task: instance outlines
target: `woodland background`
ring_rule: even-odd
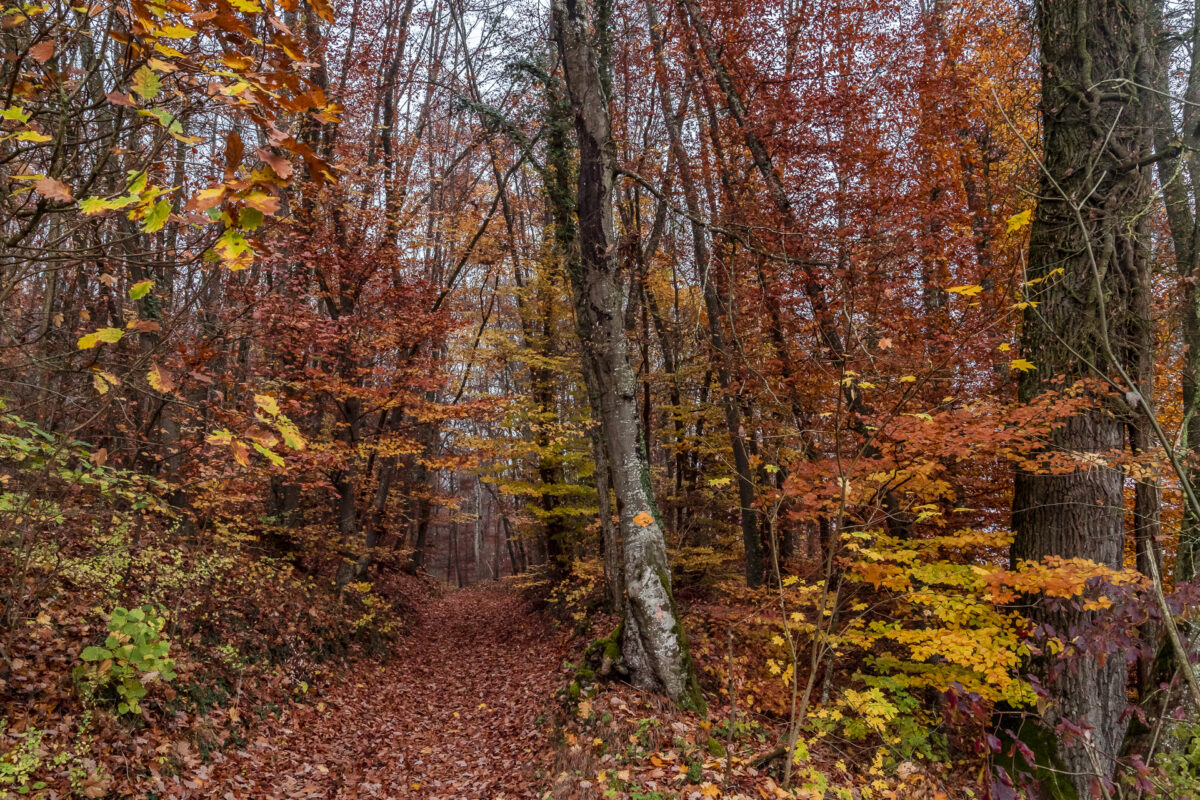
[[[4,4],[0,41],[0,792],[33,796],[242,796],[228,754],[369,687],[405,721],[430,702],[414,674],[452,696],[483,667],[453,668],[461,621],[481,613],[537,657],[486,650],[507,671],[526,669],[546,706],[537,768],[507,785],[508,796],[1189,797],[1200,781],[1194,641],[1200,382],[1197,9],[1166,0],[1026,4],[1009,0],[362,0],[53,0]],[[357,766],[328,760],[270,786],[277,796],[340,796],[321,781]],[[516,617],[555,627],[543,638],[504,627]],[[504,579],[508,589],[445,592]]]

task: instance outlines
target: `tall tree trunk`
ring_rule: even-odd
[[[640,442],[635,380],[622,318],[622,296],[613,223],[612,192],[617,166],[608,105],[589,26],[587,0],[552,0],[553,28],[574,112],[579,151],[577,203],[580,251],[578,266],[571,274],[581,326],[588,334],[582,343],[586,361],[591,362],[601,401],[601,423],[617,502],[624,553],[624,573],[627,599],[621,651],[636,685],[665,691],[674,703],[701,710],[704,705],[675,607],[663,532],[651,487],[646,453]]]
[[[1146,4],[1101,0],[1063,3],[1041,0],[1037,16],[1042,52],[1042,93],[1044,172],[1029,250],[1030,306],[1025,310],[1021,352],[1036,368],[1021,375],[1018,397],[1025,402],[1052,388],[1056,375],[1070,380],[1111,377],[1122,364],[1114,358],[1131,343],[1110,339],[1130,330],[1142,308],[1137,299],[1148,277],[1148,214],[1152,191],[1142,159],[1149,156],[1149,109],[1137,90],[1140,59],[1146,57]],[[1082,465],[1065,475],[1017,471],[1013,504],[1013,563],[1053,556],[1089,559],[1114,568],[1121,567],[1124,549],[1123,472],[1096,462],[1096,456],[1122,452],[1128,407],[1123,396],[1101,388],[1094,392],[1096,408],[1069,418],[1051,437],[1054,450],[1079,457]],[[1061,742],[1060,755],[1080,797],[1091,797],[1094,779],[1109,780],[1124,733],[1126,668],[1123,659],[1082,654],[1062,672],[1047,675],[1047,686],[1055,701],[1049,713],[1051,723],[1065,718],[1089,730],[1089,738]],[[1065,638],[1092,622],[1089,613],[1039,603],[1030,613]]]

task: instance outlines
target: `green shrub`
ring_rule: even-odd
[[[175,677],[174,661],[169,655],[170,644],[162,632],[166,621],[153,606],[145,605],[131,610],[116,607],[109,616],[108,627],[109,633],[103,646],[88,646],[81,652],[80,657],[87,664],[79,669],[93,691],[101,693],[114,687],[119,714],[141,714],[140,700],[148,694],[147,685],[156,681],[170,681]]]

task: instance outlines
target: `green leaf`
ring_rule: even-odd
[[[130,288],[129,293],[130,298],[134,300],[139,300],[146,296],[155,284],[154,280],[144,280],[136,283]]]
[[[88,646],[81,652],[80,657],[83,661],[90,662],[100,661],[111,658],[113,654],[110,650],[96,646]]]
[[[245,207],[240,210],[238,223],[241,229],[247,231],[254,231],[262,224],[264,217],[262,212],[253,208]]]
[[[152,208],[145,218],[142,224],[142,231],[148,233],[152,233],[157,231],[164,227],[170,216],[171,210],[171,203],[165,199],[160,199]]]
[[[253,447],[273,464],[278,467],[282,467],[286,464],[283,458],[268,448],[257,442],[253,442]]]
[[[86,215],[92,215],[100,213],[110,210],[116,210],[129,205],[137,200],[137,197],[127,195],[119,197],[108,199],[100,197],[93,197],[85,198],[80,201],[80,209]]]
[[[20,107],[14,106],[9,108],[0,109],[0,118],[9,121],[14,121],[23,124],[29,121],[31,114]]]
[[[131,86],[132,91],[146,101],[153,99],[161,91],[162,85],[161,78],[147,66],[143,65],[135,74]]]
[[[306,442],[296,426],[286,416],[280,415],[275,420],[276,427],[288,447],[294,450],[303,450],[306,446]]]

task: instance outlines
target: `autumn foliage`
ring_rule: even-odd
[[[1080,174],[1054,146],[1070,93],[1045,14],[1010,0],[720,0],[517,0],[353,0],[54,0],[5,6],[0,33],[0,795],[56,797],[990,797],[1187,797],[1200,784],[1194,667],[1200,364],[1193,176],[1196,19],[1156,2],[1137,3],[1079,34],[1101,68],[1137,74],[1095,101],[1123,108],[1091,142],[1096,191],[1082,198],[1047,194]],[[1066,521],[1107,517],[1118,534],[1038,532],[1029,508],[1080,505],[1093,478],[1116,488]],[[1086,707],[1104,672],[1116,711]],[[1102,445],[1079,444],[1089,431],[1112,429]],[[386,759],[363,746],[386,731]]]

